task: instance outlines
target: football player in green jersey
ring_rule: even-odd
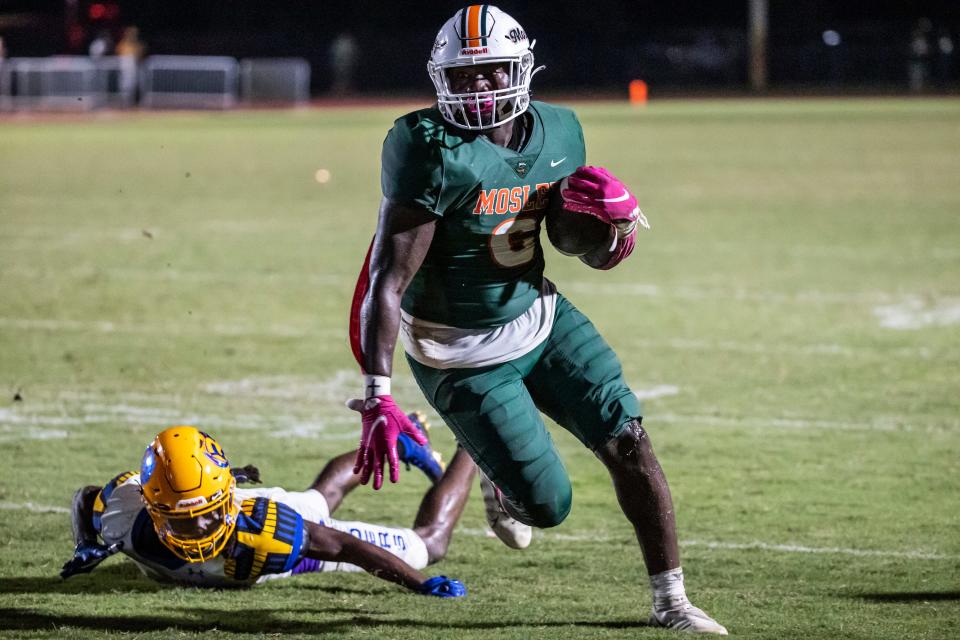
[[[602,270],[614,267],[632,252],[638,227],[647,225],[634,198],[619,180],[603,169],[585,166],[584,140],[578,120],[571,110],[530,100],[529,85],[535,72],[532,41],[513,18],[491,5],[472,5],[457,12],[439,31],[427,66],[438,96],[437,106],[407,114],[396,121],[383,144],[379,224],[353,300],[350,342],[365,374],[365,397],[350,404],[360,412],[363,428],[355,472],[379,489],[387,457],[392,482],[399,478],[395,442],[400,434],[416,435],[389,393],[393,354],[398,335],[419,387],[481,469],[489,523],[504,543],[520,549],[530,543],[530,526],[555,527],[569,514],[572,497],[571,482],[541,417],[543,412],[589,447],[608,468],[623,512],[635,528],[653,589],[653,624],[679,630],[726,634],[726,629],[686,599],[670,491],[642,424],[641,407],[623,379],[620,361],[589,321],[545,277],[539,233],[551,189],[564,178],[563,207],[609,222],[609,242],[579,257],[585,264]]]

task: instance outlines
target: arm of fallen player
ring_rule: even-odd
[[[424,594],[445,597],[465,595],[466,591],[460,582],[440,576],[429,578],[400,559],[381,548],[338,530],[313,523],[306,522],[306,529],[309,539],[305,556],[310,558],[325,561],[349,563],[360,567],[369,573],[379,578],[399,584],[413,591]]]
[[[93,522],[93,506],[101,487],[88,486],[78,490],[75,494],[71,510],[71,519],[76,547],[72,558],[63,565],[60,573],[61,577],[65,579],[80,573],[89,573],[104,560],[110,556],[122,550],[122,543],[118,542],[108,546],[101,544],[98,539],[98,534]]]
[[[94,504],[101,487],[92,485],[88,485],[75,492],[71,508],[71,522],[75,545],[88,544],[96,544],[98,533],[93,521]]]

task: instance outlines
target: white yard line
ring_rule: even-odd
[[[54,506],[40,505],[30,502],[20,503],[4,502],[0,502],[0,510],[11,510],[16,511],[23,510],[40,513],[70,513],[70,509],[64,507]]]
[[[887,348],[881,345],[874,347],[855,347],[833,343],[791,344],[756,342],[742,342],[727,340],[711,340],[676,338],[644,338],[633,340],[630,344],[637,349],[665,349],[686,351],[725,352],[743,353],[760,355],[769,354],[785,354],[821,357],[866,358],[876,358],[935,359],[947,359],[960,357],[960,353],[940,352],[928,347],[897,347]]]
[[[849,305],[856,304],[879,304],[893,302],[903,299],[903,295],[880,291],[835,292],[815,290],[803,290],[790,292],[756,289],[721,287],[662,286],[654,284],[633,282],[623,283],[604,283],[572,280],[558,283],[558,288],[562,293],[571,292],[580,295],[615,296],[619,298],[630,296],[661,297],[688,300],[704,300],[720,298],[731,301],[748,301],[770,303],[829,304]]]
[[[728,287],[664,286],[652,283],[629,282],[625,283],[610,283],[570,280],[559,283],[560,292],[592,295],[621,297],[625,295],[700,300],[721,298],[734,301],[748,301],[778,303],[823,304],[874,304],[897,303],[917,296],[881,291],[836,292],[816,290],[782,291]],[[117,267],[100,268],[92,265],[81,265],[71,268],[68,272],[17,265],[0,265],[0,275],[34,279],[87,278],[101,276],[123,280],[164,281],[210,283],[256,283],[260,284],[287,283],[342,287],[346,283],[352,283],[351,277],[340,274],[319,274],[288,272],[275,273],[185,270],[171,268],[141,269]]]
[[[100,276],[120,280],[210,283],[249,283],[266,284],[291,283],[315,286],[331,286],[342,287],[348,278],[342,275],[306,273],[271,273],[243,271],[211,271],[183,270],[170,268],[142,269],[115,267],[99,267],[88,265],[72,266],[68,272],[57,270],[36,268],[19,265],[0,266],[0,274],[27,279],[86,279]]]
[[[718,541],[682,540],[679,544],[683,547],[701,547],[711,549],[742,551],[767,551],[790,554],[808,554],[845,555],[859,557],[883,557],[928,560],[960,560],[960,555],[946,554],[921,550],[883,550],[836,547],[816,547],[793,544],[781,544],[758,541],[745,543]],[[634,541],[627,532],[620,536],[591,533],[562,533],[537,529],[534,534],[537,540],[564,542],[625,542],[632,545]],[[472,537],[496,537],[489,529],[465,528],[458,528],[454,534]]]
[[[870,422],[847,421],[795,418],[748,416],[727,416],[674,413],[654,413],[645,418],[645,424],[661,422],[676,424],[692,424],[733,428],[764,428],[805,430],[810,429],[820,429],[840,431],[914,432],[923,433],[936,433],[960,430],[960,420],[954,419],[936,425],[926,424],[918,424],[906,416],[874,416]]]
[[[679,387],[672,385],[659,385],[646,389],[639,389],[634,391],[634,395],[640,400],[656,399],[657,398],[677,395],[680,392]]]
[[[887,557],[930,560],[953,560],[960,559],[960,555],[955,555],[917,550],[880,550],[837,547],[813,547],[802,545],[769,543],[757,541],[746,543],[689,540],[679,543],[685,547],[703,547],[711,549],[736,550],[756,550],[798,554],[812,554],[845,555],[861,557]]]
[[[873,311],[879,322],[881,327],[899,330],[913,330],[931,327],[942,327],[960,324],[960,299],[954,298],[945,298],[931,301],[920,297],[913,297],[894,304],[875,307]]]
[[[205,383],[200,386],[201,391],[208,394],[235,397],[251,397],[284,399],[291,400],[298,399],[333,402],[340,407],[346,399],[361,393],[362,381],[356,370],[336,370],[328,377],[321,379],[296,376],[256,376],[240,379],[216,381]]]
[[[792,544],[780,544],[757,541],[745,543],[717,541],[684,540],[679,542],[682,547],[702,547],[710,549],[741,551],[767,551],[790,554],[808,554],[845,555],[857,557],[883,557],[925,560],[958,560],[960,556],[920,550],[884,550],[835,547],[816,547]],[[598,542],[602,543],[623,541],[632,544],[629,534],[619,536],[590,533],[560,533],[537,530],[535,535],[538,540],[562,542]],[[18,503],[8,502],[0,502],[0,510],[27,511],[38,513],[70,513],[70,509],[60,506],[42,505],[31,502]],[[479,537],[496,537],[489,529],[459,527],[455,532],[456,536]]]
[[[123,396],[99,395],[95,392],[63,392],[58,403],[34,402],[0,408],[0,440],[67,438],[65,428],[99,424],[125,423],[158,426],[168,426],[175,423],[197,424],[212,429],[236,429],[258,431],[277,437],[301,437],[339,440],[354,437],[357,420],[354,414],[341,405],[354,390],[355,374],[339,370],[326,380],[312,381],[303,378],[267,377],[209,383],[208,393],[221,393],[230,398],[257,397],[268,402],[302,400],[307,410],[300,413],[265,411],[261,412],[213,413],[184,408],[179,396],[164,394],[131,394],[137,401],[123,402]],[[652,412],[645,417],[645,423],[656,429],[656,424],[691,425],[738,429],[817,430],[865,432],[947,433],[960,431],[960,418],[945,419],[935,423],[921,423],[906,415],[876,415],[860,421],[833,420],[798,417],[745,415],[741,416],[674,412]],[[641,400],[668,397],[679,393],[679,388],[671,385],[660,385],[636,391]],[[317,402],[330,411],[316,411]],[[146,406],[165,403],[169,406]]]
[[[15,419],[10,419],[10,411],[0,408],[0,442],[6,442],[26,440],[47,440],[62,439],[68,437],[68,432],[60,429],[48,429],[36,428],[35,423],[26,422],[26,428],[19,422]],[[47,425],[50,426],[60,426],[58,425]]]
[[[158,335],[169,337],[195,336],[313,338],[339,345],[347,338],[345,328],[313,328],[274,323],[259,326],[235,323],[156,324],[150,323],[127,323],[108,320],[85,320],[0,317],[0,328],[27,331],[57,331],[106,334]],[[664,337],[633,340],[630,344],[635,348],[643,350],[655,349],[756,354],[785,354],[852,358],[874,358],[935,359],[944,360],[960,358],[960,352],[939,352],[929,347],[860,347],[831,343],[818,343],[791,345],[779,343],[706,340]],[[888,311],[902,307],[877,307],[875,312],[887,328],[908,329],[960,323],[960,304],[955,308],[943,308],[911,315],[901,311]],[[257,385],[260,379],[254,378],[253,382],[227,381],[223,383],[236,387]],[[209,383],[206,390],[211,393],[229,395],[232,391],[226,392],[216,389],[216,383]],[[282,391],[259,391],[265,395],[279,395]]]
[[[217,323],[209,324],[199,319],[195,324],[174,324],[126,323],[107,320],[88,320],[21,318],[0,317],[0,328],[34,331],[67,331],[112,334],[156,335],[169,336],[206,336],[210,335],[239,337],[244,336],[269,336],[273,337],[346,339],[346,329],[313,329],[275,323],[260,326],[252,325]]]
[[[220,415],[187,411],[175,407],[169,408],[83,402],[75,405],[65,404],[34,404],[21,408],[0,408],[0,442],[6,441],[67,438],[71,434],[67,429],[99,424],[147,425],[161,427],[176,424],[191,424],[212,430],[231,429],[258,431],[269,437],[280,438],[302,438],[326,441],[346,441],[359,439],[359,420],[344,407],[342,415],[327,418],[311,415],[297,415],[276,413]],[[51,429],[43,427],[60,427],[60,429]]]

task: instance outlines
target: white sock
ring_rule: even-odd
[[[650,582],[653,593],[653,607],[655,611],[662,611],[679,607],[688,603],[684,588],[682,568],[678,567],[655,575],[650,575]]]

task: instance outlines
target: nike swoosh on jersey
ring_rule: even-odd
[[[615,198],[603,198],[597,200],[603,202],[621,202],[627,200],[630,196],[627,190],[624,188],[623,194]]]
[[[551,167],[555,167],[559,165],[564,162],[567,158],[568,157],[564,157],[559,160],[555,161],[551,160],[550,163]]]

